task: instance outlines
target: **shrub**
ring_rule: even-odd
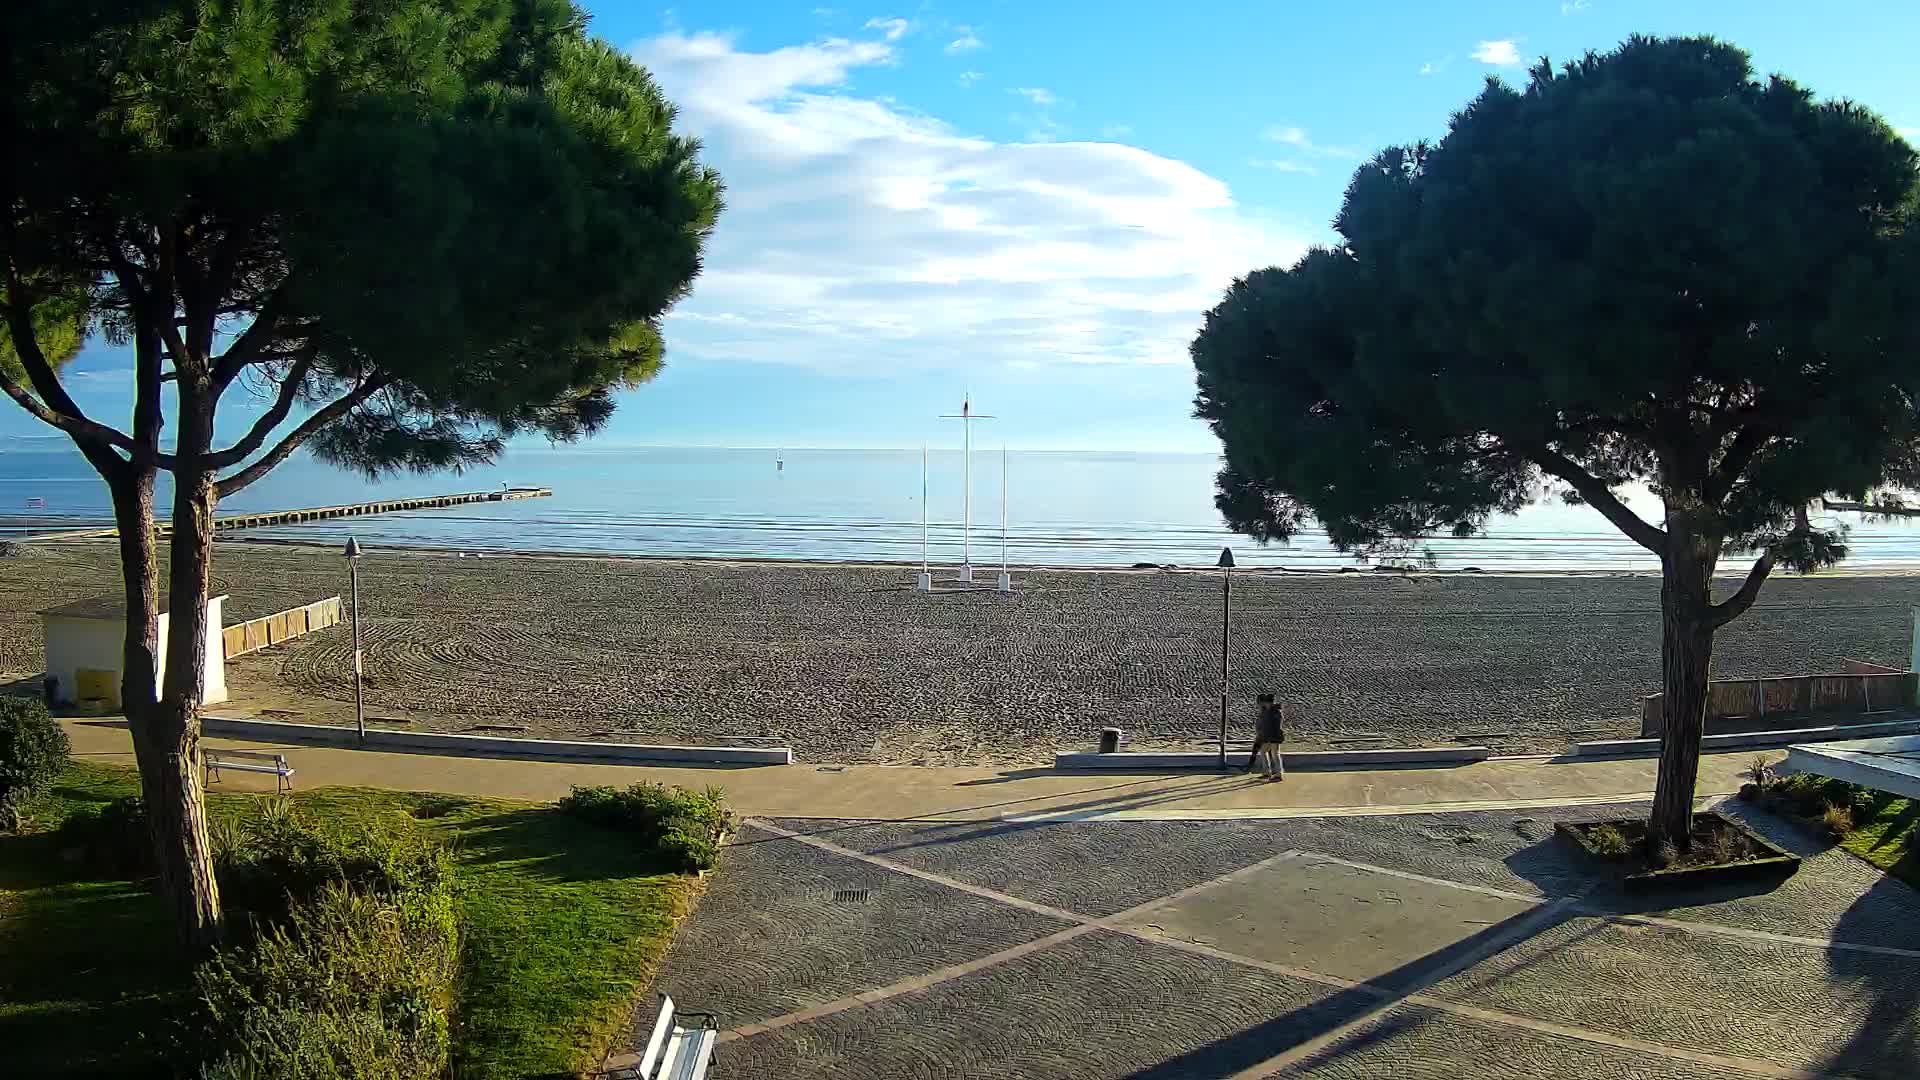
[[[732,813],[727,809],[724,791],[713,786],[698,792],[683,788],[640,782],[622,790],[606,786],[576,787],[557,804],[559,810],[600,826],[635,834],[640,843],[656,851],[669,866],[684,873],[712,868],[717,859],[720,840],[732,826]]]
[[[0,540],[0,558],[11,558],[21,556],[24,552],[24,548],[17,542]]]
[[[1746,774],[1759,789],[1763,791],[1770,787],[1777,779],[1774,769],[1774,763],[1764,754],[1757,754],[1752,759]]]
[[[383,896],[436,892],[444,887],[452,874],[452,860],[444,847],[412,832],[375,832],[349,833],[326,830],[292,810],[291,800],[277,798],[265,801],[255,815],[215,837],[216,867],[225,903],[272,922],[284,918],[292,906],[315,897],[328,885],[339,884],[361,893]]]
[[[1854,818],[1851,809],[1847,806],[1828,804],[1819,817],[1819,825],[1829,836],[1836,840],[1842,839],[1854,830]]]
[[[400,1080],[445,1075],[450,1057],[450,1009],[456,977],[458,942],[450,888],[377,896],[334,883],[290,907],[285,924],[268,927],[245,947],[219,951],[195,973],[201,1035],[220,1050],[202,1074],[220,1080]]]
[[[1587,832],[1588,842],[1596,853],[1608,858],[1624,858],[1632,851],[1632,844],[1619,828],[1609,823],[1592,826]]]
[[[62,823],[59,836],[62,846],[79,850],[86,864],[98,871],[118,877],[135,878],[152,874],[154,867],[153,849],[143,802],[140,796],[123,796],[108,803],[72,814]]]
[[[10,831],[19,827],[22,807],[29,798],[45,790],[66,766],[70,751],[70,744],[66,733],[48,713],[44,703],[34,698],[0,697],[0,831]]]
[[[390,1080],[444,1075],[449,1062],[451,1004],[457,974],[458,944],[450,856],[442,846],[411,832],[330,832],[296,814],[284,800],[275,800],[215,838],[221,887],[232,910],[251,912],[251,939],[215,954],[196,971],[197,1009],[183,1041],[198,1056],[208,1058],[202,1075],[211,1080],[344,1080],[361,1077]]]

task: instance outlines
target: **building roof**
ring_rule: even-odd
[[[1908,735],[1882,738],[1838,741],[1790,746],[1786,765],[1792,771],[1814,773],[1911,798],[1920,798],[1920,736]]]
[[[91,598],[43,609],[38,613],[45,617],[118,622],[124,622],[126,607],[124,597],[115,595]],[[158,612],[164,614],[169,610],[168,596],[163,590],[158,597]],[[210,597],[210,600],[226,600],[226,595]]]

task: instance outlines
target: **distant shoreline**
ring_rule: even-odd
[[[769,555],[702,555],[531,548],[501,548],[439,544],[379,544],[368,549],[447,558],[564,560],[682,564],[693,566],[781,566],[862,569],[918,569],[918,559],[839,559]],[[1235,568],[1235,576],[1356,579],[1379,578],[1502,579],[1515,578],[1658,579],[1658,571],[1615,568],[1578,569],[1562,568],[1517,569],[1443,568],[1351,565],[1330,568],[1245,565]],[[1034,563],[1011,562],[1008,567],[1015,573],[1191,573],[1218,575],[1218,568],[1203,564],[1154,563],[1145,565]],[[1846,564],[1805,576],[1777,569],[1772,578],[1833,579],[1871,577],[1902,578],[1920,576],[1920,559],[1910,564]],[[277,537],[255,537],[227,534],[217,538],[220,545],[272,547],[300,551],[332,552],[331,542]],[[39,544],[106,543],[111,537],[71,537],[63,533],[113,528],[110,522],[98,525],[77,524],[52,534],[13,536],[0,535],[0,539]],[[1744,579],[1749,565],[1741,557],[1723,559],[1715,579]],[[931,565],[937,581],[957,570],[957,564],[937,562]],[[976,575],[998,573],[998,561],[975,563]],[[0,529],[6,528],[10,519],[0,517]]]

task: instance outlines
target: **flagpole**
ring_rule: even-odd
[[[943,414],[941,418],[961,419],[963,427],[963,563],[958,580],[969,582],[973,580],[973,568],[971,562],[971,425],[973,421],[996,418],[988,414],[972,414],[969,396],[963,399],[963,408],[961,414]]]

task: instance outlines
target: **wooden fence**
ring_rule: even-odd
[[[226,627],[222,631],[223,655],[228,659],[277,645],[296,637],[338,624],[342,618],[342,599],[337,595],[314,603]]]
[[[1915,673],[1897,671],[1880,666],[1848,661],[1849,673],[1714,681],[1709,682],[1706,721],[1710,734],[1717,721],[1740,720],[1745,727],[1766,727],[1774,717],[1781,722],[1772,725],[1783,729],[1795,726],[1792,717],[1815,713],[1860,713],[1905,708],[1914,701]],[[1657,737],[1664,730],[1664,695],[1654,694],[1643,698],[1641,737]]]

